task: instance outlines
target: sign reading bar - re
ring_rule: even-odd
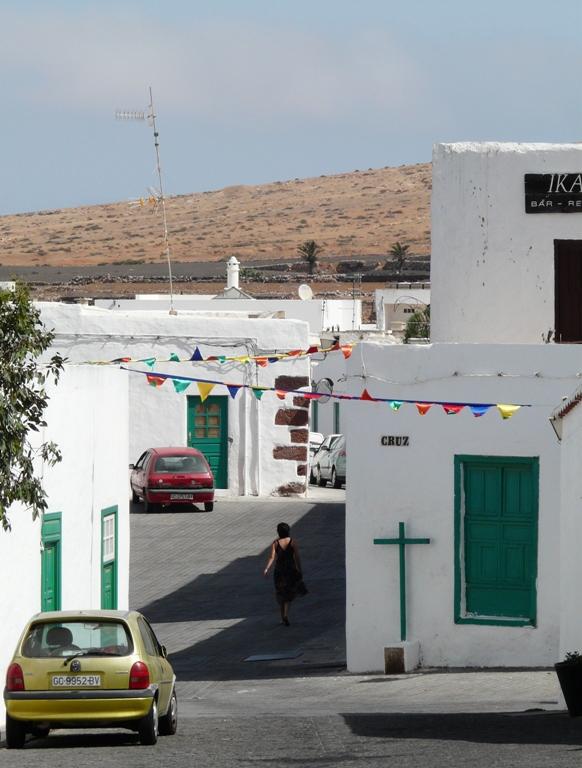
[[[582,172],[573,173],[525,174],[524,178],[525,188],[525,213],[578,212],[582,213]]]

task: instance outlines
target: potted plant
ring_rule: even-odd
[[[562,691],[569,713],[571,717],[582,716],[582,654],[576,651],[566,653],[564,660],[555,664],[555,668]]]

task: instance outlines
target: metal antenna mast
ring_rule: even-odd
[[[170,314],[174,315],[177,314],[173,302],[173,282],[168,231],[166,210],[160,159],[159,142],[159,135],[156,124],[156,115],[154,109],[152,87],[149,86],[150,103],[147,118],[148,122],[153,128],[154,143],[156,156],[156,167],[158,176],[159,190],[159,200],[161,205],[164,235],[164,244],[168,268],[170,299]],[[117,119],[138,120],[143,122],[146,118],[144,111],[121,111],[117,110],[115,114]]]

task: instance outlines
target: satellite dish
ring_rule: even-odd
[[[316,400],[323,404],[327,403],[330,399],[333,391],[333,387],[334,383],[330,378],[323,378],[316,383],[314,388],[316,393],[321,396]]]
[[[309,300],[313,298],[313,292],[311,288],[308,284],[303,283],[299,285],[298,290],[298,295],[301,300]]]

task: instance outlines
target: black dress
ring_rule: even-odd
[[[278,540],[275,541],[276,557],[274,571],[274,582],[277,600],[279,603],[290,602],[297,596],[306,594],[307,590],[302,579],[302,574],[298,569],[295,560],[295,555],[292,538],[286,548],[281,547]]]

